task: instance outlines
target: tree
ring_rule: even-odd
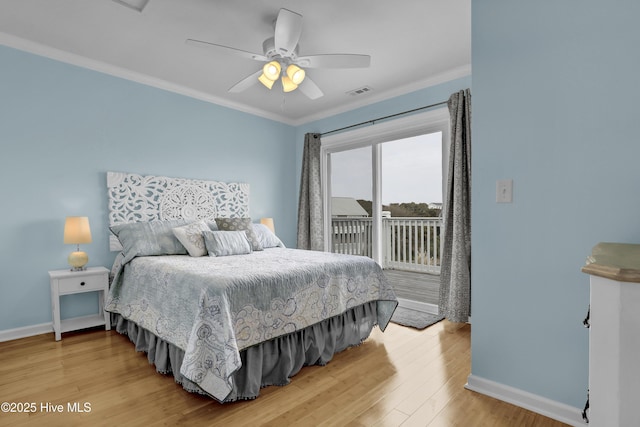
[[[367,212],[370,217],[372,216],[372,201],[371,201],[359,199],[357,201]]]
[[[427,203],[422,203],[408,202],[406,203],[393,203],[389,205],[383,205],[382,210],[390,211],[392,217],[418,217],[429,218],[438,217],[442,214],[440,209],[431,209]],[[372,201],[360,199],[356,200],[367,212],[369,216],[372,216]]]

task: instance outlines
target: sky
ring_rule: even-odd
[[[442,201],[442,181],[441,132],[424,135],[388,142],[382,144],[382,202],[385,206],[391,203],[416,202],[433,203]],[[372,200],[371,155],[371,146],[331,154],[331,183],[332,197],[352,197],[359,199]]]

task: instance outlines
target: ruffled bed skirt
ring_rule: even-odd
[[[233,374],[233,389],[224,402],[258,398],[260,388],[271,385],[287,385],[292,377],[305,365],[325,365],[332,359],[333,355],[350,347],[362,343],[369,335],[376,323],[377,316],[376,303],[371,302],[351,309],[344,313],[303,329],[245,349],[240,352],[242,367]],[[176,382],[182,385],[186,391],[207,395],[199,386],[179,373],[185,352],[177,347],[162,340],[149,331],[126,319],[118,314],[112,313],[112,322],[119,333],[127,335],[134,344],[136,351],[146,351],[149,362],[155,365],[157,371],[164,374],[173,373]]]

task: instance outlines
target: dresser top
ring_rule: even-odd
[[[612,243],[602,242],[594,246],[591,254],[587,259],[586,265],[580,270],[587,274],[599,276],[618,281],[631,282],[635,282],[640,283],[640,244]]]

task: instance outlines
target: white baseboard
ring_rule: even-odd
[[[432,314],[438,314],[439,310],[438,305],[410,300],[405,299],[401,298],[397,298],[399,306],[409,309],[420,311]]]
[[[52,322],[45,323],[12,329],[0,331],[0,342],[8,341],[53,332],[53,327]]]
[[[465,388],[512,404],[529,410],[572,426],[579,426],[583,427],[588,425],[582,418],[582,410],[562,403],[509,386],[489,380],[470,374],[467,381]]]

